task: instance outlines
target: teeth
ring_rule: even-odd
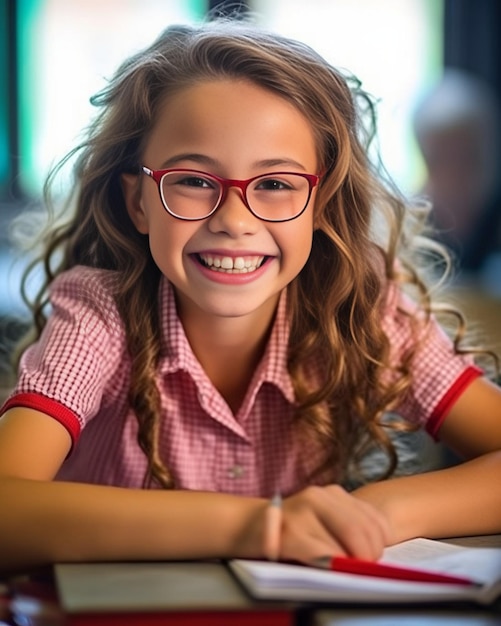
[[[255,271],[262,263],[264,259],[264,256],[247,257],[236,257],[234,258],[226,256],[222,257],[215,257],[204,254],[200,254],[199,257],[207,267],[215,271],[234,273],[246,273]]]

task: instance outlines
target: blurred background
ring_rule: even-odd
[[[334,64],[359,76],[364,88],[379,99],[380,151],[388,172],[406,194],[439,194],[437,181],[448,180],[450,201],[445,190],[440,197],[449,218],[436,221],[459,259],[458,293],[472,317],[479,319],[490,340],[497,341],[499,310],[496,306],[501,297],[501,209],[497,201],[499,173],[499,126],[496,121],[501,86],[500,65],[501,2],[497,0],[249,0],[245,2],[197,0],[0,0],[0,351],[0,362],[6,358],[8,337],[22,327],[26,315],[19,296],[19,283],[22,266],[8,236],[11,220],[27,207],[40,202],[43,181],[50,167],[74,146],[93,113],[89,100],[124,58],[147,44],[168,24],[199,22],[211,11],[249,11],[266,27],[309,43]],[[460,187],[474,170],[486,171],[479,153],[453,139],[449,149],[442,133],[434,153],[427,132],[445,122],[449,132],[467,121],[469,140],[473,132],[469,113],[458,115],[446,107],[469,99],[459,90],[425,115],[423,111],[450,68],[475,80],[479,90],[487,92],[493,109],[492,124],[485,133],[494,147],[488,156],[492,190],[478,194],[464,214],[473,221],[482,216],[482,228],[468,224],[456,233],[456,197],[464,198],[467,191]],[[480,260],[473,269],[461,264],[464,248],[463,233],[474,234]],[[432,166],[444,158],[449,164],[452,154],[463,168],[436,174],[431,185]],[[490,114],[476,112],[478,118],[491,121]],[[489,211],[479,205],[488,201]],[[419,134],[425,128],[426,141]]]

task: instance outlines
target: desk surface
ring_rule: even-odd
[[[495,535],[477,536],[443,539],[444,542],[467,547],[492,547],[501,548],[501,534],[497,534]]]
[[[308,626],[499,626],[501,622],[501,614],[495,614],[486,612],[442,609],[413,608],[408,610],[396,609],[364,609],[318,611]]]

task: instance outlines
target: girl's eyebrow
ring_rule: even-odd
[[[175,166],[181,161],[191,161],[204,166],[213,167],[221,166],[221,162],[205,154],[193,153],[182,153],[169,158],[162,163],[161,169],[168,169],[171,167]],[[265,169],[279,166],[282,167],[292,167],[306,172],[308,170],[301,163],[291,158],[285,157],[274,158],[259,160],[252,164],[255,169]]]
[[[267,168],[279,166],[290,166],[294,168],[299,168],[305,172],[308,170],[302,164],[295,160],[287,157],[283,157],[281,158],[277,158],[261,160],[255,163],[256,168]]]
[[[181,161],[192,161],[201,165],[216,166],[220,163],[217,160],[207,155],[195,153],[181,153],[173,156],[163,162],[161,166],[162,169],[167,169],[177,164]]]

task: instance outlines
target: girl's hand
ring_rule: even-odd
[[[328,556],[350,556],[372,560],[379,558],[384,547],[390,543],[390,528],[388,520],[374,506],[355,497],[336,484],[323,487],[309,487],[298,493],[285,499],[282,504],[282,520],[279,560],[294,560],[310,564],[317,558]]]

